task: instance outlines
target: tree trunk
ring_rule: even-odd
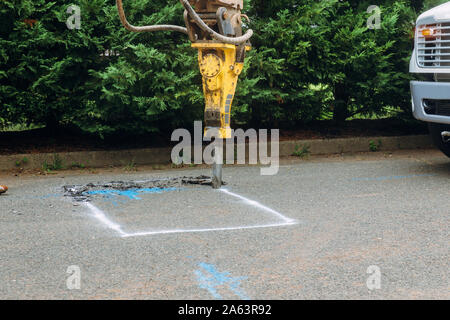
[[[345,121],[349,116],[348,104],[349,100],[349,94],[346,87],[344,83],[339,83],[335,85],[334,94],[334,101],[333,120],[337,123],[341,123]]]

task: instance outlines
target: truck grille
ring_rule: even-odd
[[[450,67],[450,21],[449,23],[445,23],[425,25],[418,26],[416,33],[416,43],[418,63],[420,67],[441,68],[446,68]],[[423,30],[428,31],[429,35],[423,35]]]
[[[442,100],[437,103],[437,107],[436,114],[442,116],[450,116],[450,101],[448,100]]]
[[[450,116],[450,100],[438,100],[426,99],[428,100],[424,100],[424,107],[425,113],[433,115],[446,116]]]

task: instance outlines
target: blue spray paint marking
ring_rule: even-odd
[[[122,190],[100,190],[90,191],[83,193],[86,195],[103,195],[106,200],[111,200],[114,205],[117,206],[116,200],[118,196],[124,197],[129,199],[127,200],[143,200],[138,196],[141,194],[160,194],[165,192],[169,192],[179,190],[178,188],[145,188],[143,189],[132,189],[126,190],[120,191]],[[119,202],[126,202],[126,199]]]
[[[352,181],[380,181],[391,180],[408,179],[422,177],[428,177],[435,176],[435,174],[415,174],[415,175],[395,176],[387,176],[368,178],[353,178]]]
[[[217,288],[221,286],[227,285],[231,291],[241,299],[244,300],[250,300],[250,299],[243,290],[239,288],[242,280],[246,280],[248,277],[231,277],[230,273],[227,272],[221,273],[217,271],[215,266],[205,263],[199,263],[200,270],[195,271],[200,288],[208,290],[212,295],[216,299],[222,299],[222,296],[217,292]]]

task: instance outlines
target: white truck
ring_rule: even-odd
[[[418,74],[423,81],[411,81],[412,103],[413,113],[416,119],[428,122],[431,136],[434,142],[440,150],[450,157],[450,1],[420,15],[416,24],[415,45],[410,64],[410,72]]]

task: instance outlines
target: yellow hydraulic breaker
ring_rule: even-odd
[[[230,123],[231,123],[231,108],[239,76],[243,70],[246,51],[251,50],[249,41],[253,34],[253,30],[248,30],[244,35],[242,31],[242,18],[249,18],[241,13],[243,6],[243,0],[179,0],[185,9],[184,16],[186,28],[172,25],[162,25],[138,27],[128,24],[123,8],[122,0],[116,0],[120,18],[124,26],[129,30],[135,32],[170,31],[177,31],[187,34],[192,43],[192,47],[198,49],[199,55],[199,65],[203,80],[203,89],[206,103],[205,112],[205,135],[212,129],[219,131],[215,138],[224,139],[232,138]],[[221,150],[216,150],[215,163],[213,170],[212,184],[214,188],[220,188],[222,184],[222,165],[223,159]]]
[[[231,108],[234,97],[239,76],[243,69],[245,63],[236,61],[236,52],[237,48],[235,45],[214,43],[193,43],[192,47],[197,48],[199,52],[198,56],[200,71],[203,78],[203,89],[206,103],[205,112],[205,134],[209,128],[214,128],[219,130],[219,138],[224,139],[228,139],[232,138],[230,123],[231,119]],[[247,46],[247,50],[251,49]]]

